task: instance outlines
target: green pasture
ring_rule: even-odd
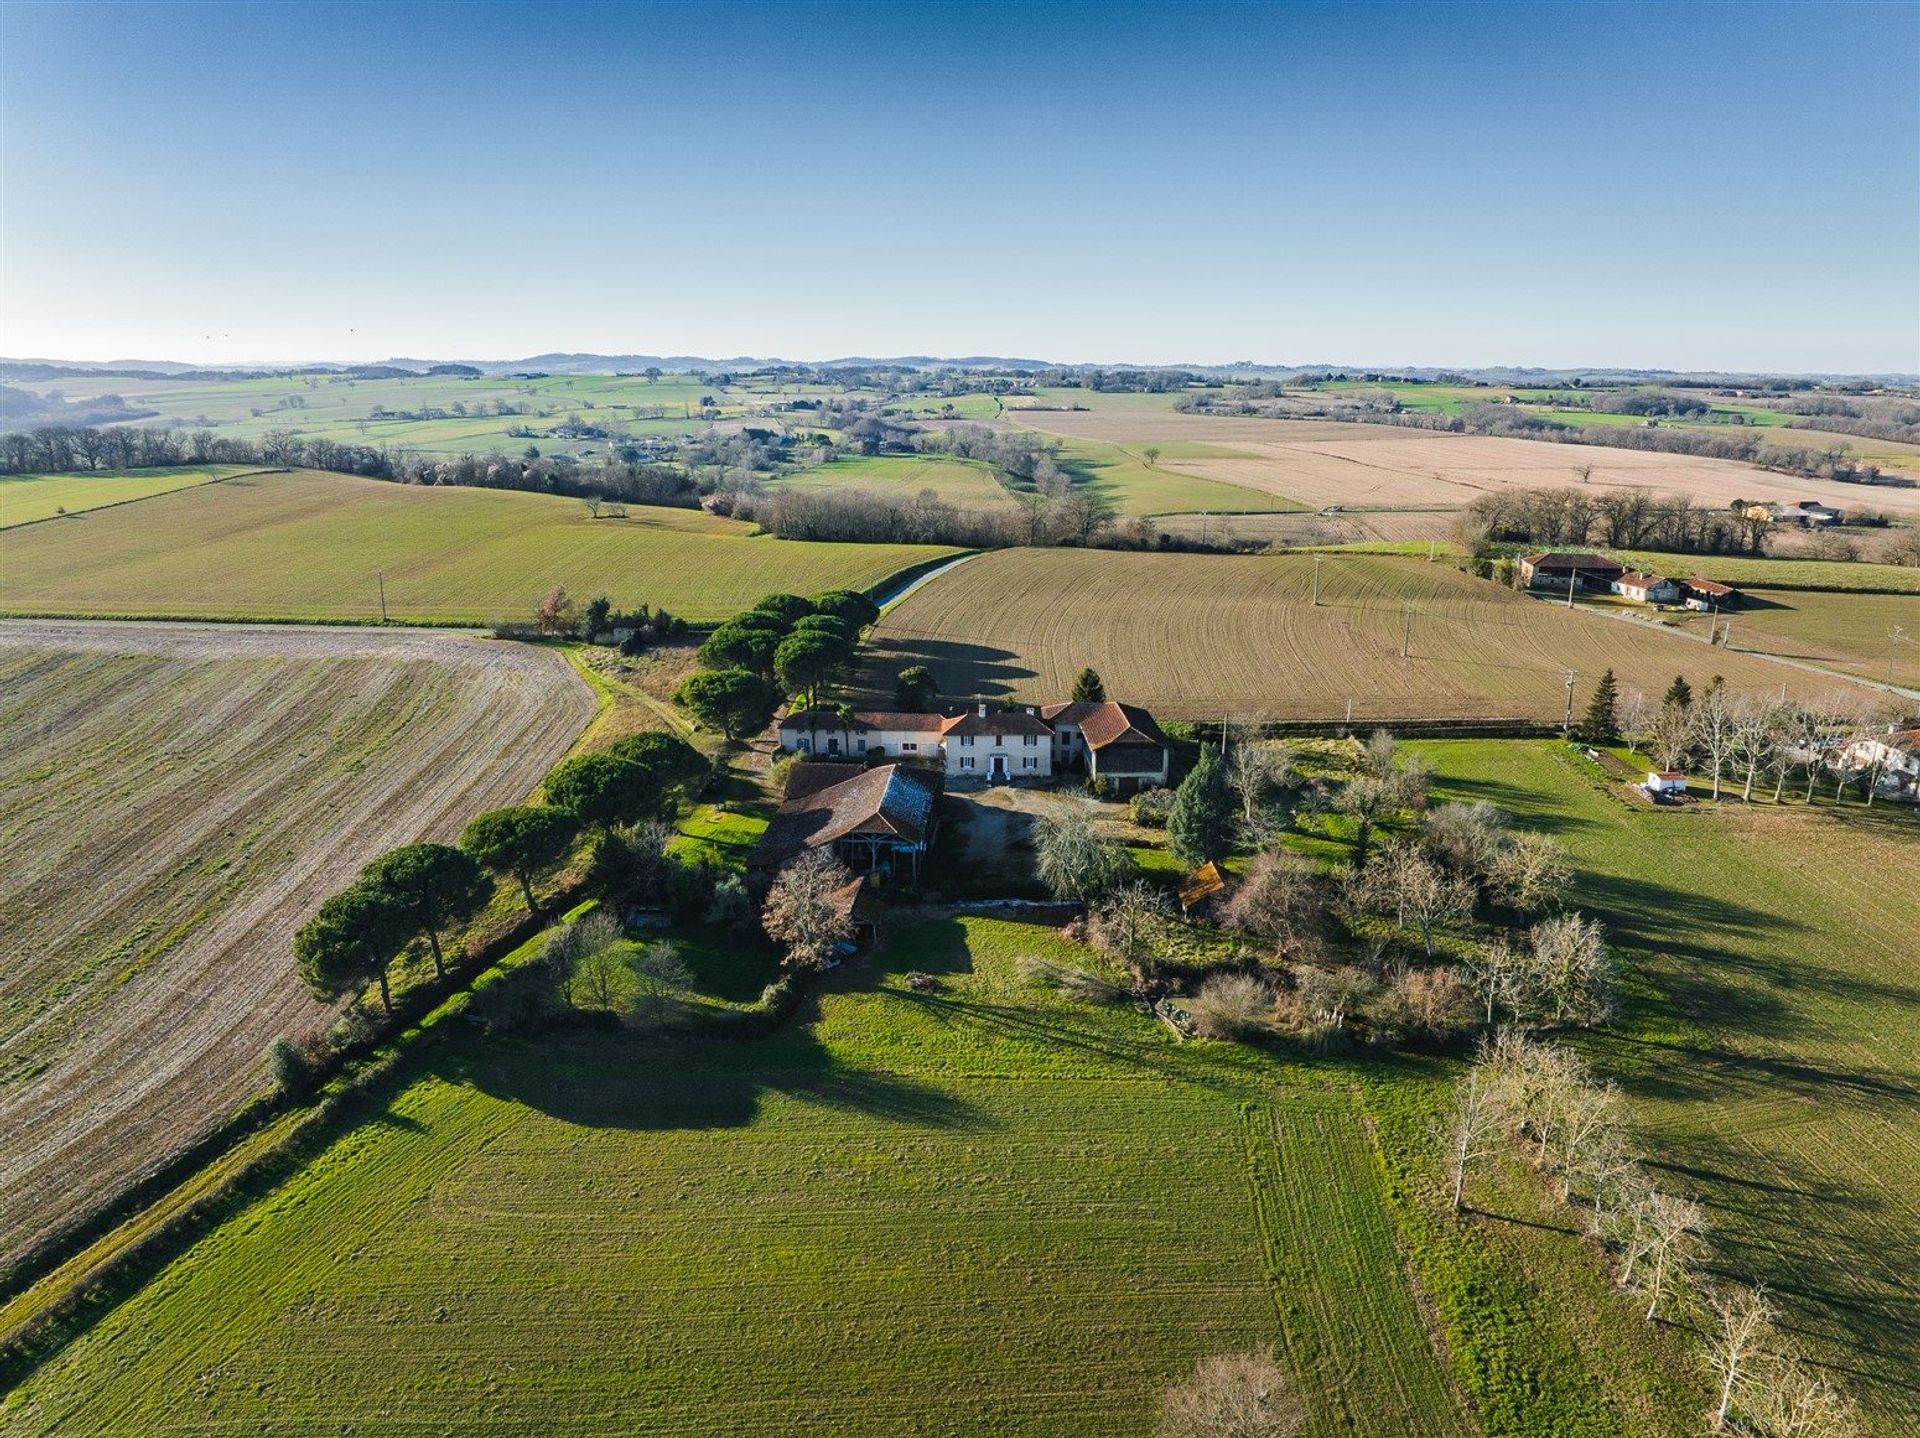
[[[939,499],[963,509],[980,510],[1010,507],[1014,502],[1008,490],[998,481],[991,466],[984,463],[941,456],[880,456],[841,459],[779,477],[771,483],[777,488],[849,492],[865,491],[905,500],[931,490]]]
[[[1743,588],[1790,589],[1891,593],[1920,595],[1920,568],[1858,561],[1687,554],[1641,551],[1609,551],[1618,561],[1677,578],[1700,577]]]
[[[1458,1434],[1473,1431],[1430,1344],[1396,1250],[1382,1174],[1356,1105],[1339,1086],[1282,1077],[1234,1049],[1183,1049],[1147,1018],[1069,1006],[1018,985],[1011,963],[1023,951],[1088,961],[1049,931],[997,921],[934,919],[905,929],[872,969],[839,975],[795,1024],[763,1042],[672,1042],[576,1032],[523,1041],[461,1037],[438,1046],[300,1174],[221,1227],[17,1389],[0,1409],[7,1432],[131,1433],[208,1426],[293,1435],[351,1419],[356,1432],[917,1434],[928,1432],[1089,1435],[1146,1432],[1155,1392],[1206,1353],[1280,1345],[1296,1363],[1320,1433]],[[935,973],[939,988],[917,994],[902,979],[908,966]]]
[[[47,520],[63,514],[74,515],[188,488],[245,471],[248,466],[220,465],[195,468],[173,468],[0,476],[0,529]]]
[[[1141,446],[1074,439],[1061,440],[1061,465],[1076,484],[1087,484],[1110,500],[1123,519],[1165,513],[1297,512],[1309,508],[1297,502],[1247,487],[1193,476],[1146,462]],[[1232,457],[1231,450],[1213,449],[1212,458]],[[1212,448],[1192,443],[1193,449]]]
[[[550,589],[563,586],[579,603],[604,592],[619,606],[652,605],[700,621],[722,619],[771,592],[870,587],[901,569],[949,552],[926,546],[812,543],[754,536],[750,526],[687,509],[632,507],[625,518],[592,519],[581,501],[514,491],[412,486],[311,471],[240,477],[64,521],[7,532],[0,539],[0,613],[368,622],[381,618],[381,583],[389,617],[413,622],[470,624],[528,620]]]
[[[1576,866],[1580,905],[1601,918],[1631,966],[1633,1003],[1618,1030],[1583,1042],[1590,1057],[1627,1088],[1658,1180],[1700,1198],[1714,1226],[1715,1271],[1767,1283],[1786,1309],[1789,1328],[1814,1348],[1866,1411],[1868,1432],[1891,1437],[1920,1429],[1920,1209],[1920,953],[1915,926],[1920,880],[1920,816],[1881,805],[1703,805],[1681,811],[1628,805],[1594,766],[1559,744],[1419,743],[1438,769],[1437,799],[1492,802],[1566,843]],[[1697,690],[1711,666],[1705,653],[1693,676]]]

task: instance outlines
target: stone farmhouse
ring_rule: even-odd
[[[779,723],[781,751],[821,758],[873,762],[881,758],[919,763],[940,769],[949,785],[1048,782],[1070,769],[1084,770],[1091,779],[1108,781],[1120,795],[1169,782],[1172,747],[1149,713],[1140,707],[1107,701],[1098,703],[1068,703],[997,710],[985,702],[955,714],[869,710],[846,712],[823,708],[793,711]]]
[[[1624,566],[1599,554],[1564,552],[1547,552],[1522,557],[1519,568],[1523,584],[1530,589],[1545,589],[1565,594],[1571,585],[1578,589],[1608,592],[1612,584],[1625,570]]]

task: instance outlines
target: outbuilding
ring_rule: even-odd
[[[1644,787],[1650,794],[1661,795],[1684,795],[1687,791],[1687,776],[1681,771],[1650,771],[1647,776]]]

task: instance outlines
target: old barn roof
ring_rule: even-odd
[[[916,845],[927,837],[937,793],[937,781],[922,771],[901,763],[877,767],[783,803],[757,844],[750,861],[755,868],[777,868],[807,849],[817,848],[851,836],[885,837]],[[811,767],[801,764],[794,773]]]

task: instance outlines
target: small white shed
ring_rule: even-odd
[[[1644,787],[1651,794],[1684,794],[1687,790],[1687,779],[1684,773],[1676,771],[1650,771],[1647,776]]]

